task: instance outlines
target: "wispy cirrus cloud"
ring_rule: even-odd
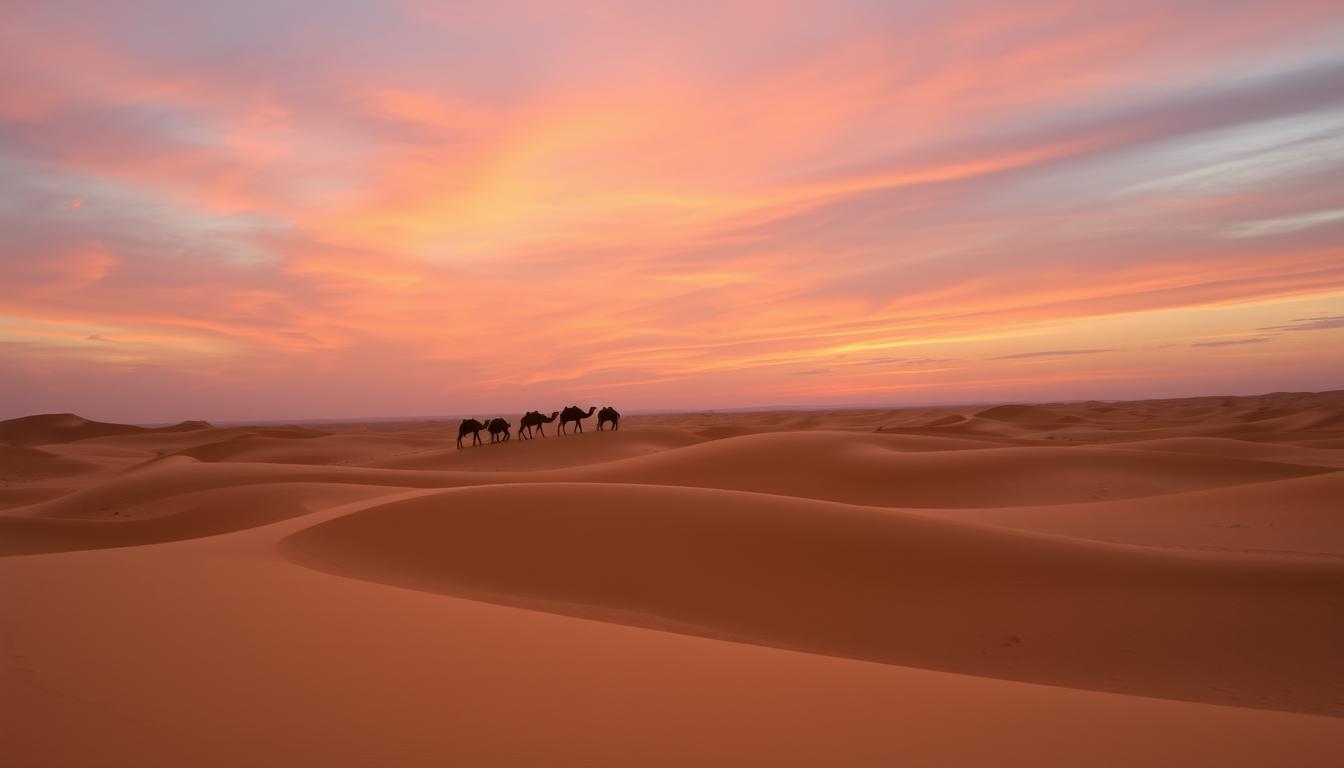
[[[746,405],[777,396],[800,402],[983,389],[1015,397],[1073,396],[1061,388],[1144,380],[1103,374],[1103,364],[1156,374],[1167,362],[1140,350],[1169,339],[1144,317],[1245,305],[1202,338],[1273,322],[1258,307],[1292,301],[1322,316],[1297,329],[1335,330],[1325,304],[1344,293],[1337,218],[1344,195],[1332,180],[1344,171],[1344,20],[1336,3],[1141,2],[1005,9],[1001,4],[722,3],[709,20],[697,7],[634,3],[587,13],[534,0],[445,9],[433,3],[236,3],[206,11],[146,0],[108,7],[62,2],[16,4],[0,33],[0,278],[8,288],[0,298],[0,371],[22,389],[12,409],[102,408],[101,416],[295,416],[392,409],[431,413],[612,393],[637,406]],[[1281,365],[1210,370],[1219,387],[1249,386],[1274,369],[1300,389],[1328,375],[1296,346],[1262,345]],[[63,380],[88,370],[117,374],[148,395],[141,406]],[[1106,318],[1124,318],[1136,339],[1119,340],[1095,329]]]
[[[1190,343],[1190,347],[1204,347],[1213,348],[1254,344],[1260,344],[1272,341],[1274,337],[1266,336],[1260,336],[1237,339],[1224,339]]]
[[[1296,319],[1286,325],[1271,326],[1260,329],[1266,331],[1294,331],[1327,330],[1344,328],[1344,315]]]
[[[1114,349],[1066,349],[1062,350],[1047,350],[1012,354],[995,357],[996,360],[1013,360],[1060,357],[1066,357],[1080,355],[1092,355],[1118,351]]]

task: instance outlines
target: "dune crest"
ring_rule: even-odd
[[[1042,764],[1334,766],[1344,741],[1344,514],[1344,391],[1135,402],[645,415],[623,412],[619,428],[456,449],[457,422],[429,421],[212,427],[200,421],[150,429],[59,414],[0,422],[0,710],[0,744],[22,764],[248,765],[261,753],[288,764],[448,764],[741,765]]]
[[[42,414],[0,421],[0,442],[7,442],[13,445],[40,445],[70,442],[98,437],[109,437],[136,434],[193,431],[212,427],[206,421],[184,421],[172,426],[151,428],[89,420],[72,413]]]

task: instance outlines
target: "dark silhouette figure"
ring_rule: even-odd
[[[492,443],[499,442],[507,442],[510,438],[510,434],[511,424],[502,418],[493,418],[488,425],[488,429]]]
[[[532,431],[534,427],[540,432],[542,437],[544,437],[544,424],[554,421],[559,415],[558,411],[554,412],[548,417],[543,416],[539,411],[530,411],[525,414],[520,421],[519,429],[520,437],[524,439],[532,439],[533,435]]]
[[[586,413],[577,406],[569,406],[564,408],[560,415],[560,423],[559,430],[560,434],[567,434],[565,430],[566,425],[570,422],[574,422],[577,432],[582,432],[582,420],[592,416],[596,409],[596,406],[590,407]]]
[[[457,440],[457,448],[462,448],[462,440],[466,435],[471,434],[473,438],[472,445],[478,445],[482,443],[479,436],[479,432],[486,428],[485,420],[478,420],[469,418],[462,421],[459,427],[459,434]]]
[[[620,415],[618,411],[612,407],[608,406],[601,409],[598,413],[598,422],[597,429],[603,432],[605,422],[610,422],[612,431],[618,430]]]

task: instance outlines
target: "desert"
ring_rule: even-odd
[[[350,767],[577,768],[1231,768],[1344,766],[1344,7],[1340,0],[1025,0],[436,1],[432,0],[0,0],[0,768]]]
[[[214,427],[201,421],[151,428],[95,422],[67,413],[0,422],[0,598],[4,616],[4,746],[17,765],[246,764],[510,765],[977,764],[1335,765],[1344,745],[1344,543],[1344,392],[1162,400],[897,409],[629,414],[611,429],[455,448],[456,422],[393,422]]]

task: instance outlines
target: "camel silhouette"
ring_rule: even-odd
[[[542,437],[544,437],[544,424],[554,421],[559,415],[558,411],[554,412],[548,417],[543,416],[539,411],[529,411],[521,418],[519,428],[520,438],[527,439],[532,439],[533,435],[532,431],[534,427],[539,431]]]
[[[597,429],[603,432],[605,422],[610,422],[612,431],[618,430],[620,416],[619,412],[611,406],[607,406],[602,408],[598,413],[598,422]]]
[[[577,432],[582,432],[582,420],[592,416],[596,409],[596,406],[590,407],[586,413],[577,406],[569,406],[564,408],[560,415],[560,423],[559,430],[560,434],[567,434],[565,430],[566,425],[570,422],[574,422]]]
[[[473,438],[472,445],[478,445],[482,443],[479,436],[479,432],[486,428],[485,420],[480,420],[470,418],[462,420],[459,429],[459,434],[457,440],[457,449],[462,448],[462,440],[466,435],[471,434]]]
[[[489,422],[488,427],[492,443],[499,442],[507,442],[510,438],[510,432],[511,424],[502,418],[494,418]]]

